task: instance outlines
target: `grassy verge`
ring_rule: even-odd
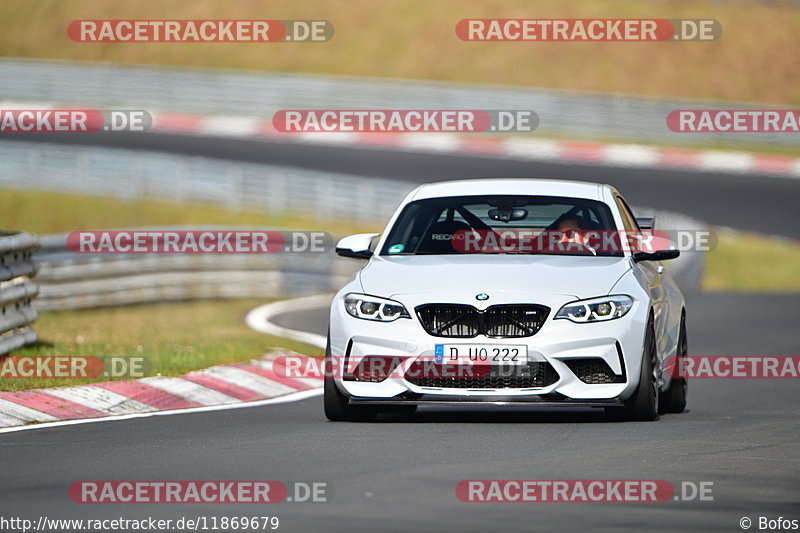
[[[232,211],[216,205],[167,203],[154,200],[124,200],[106,197],[67,194],[54,192],[0,189],[0,223],[7,229],[22,230],[38,234],[60,233],[80,230],[125,228],[151,226],[192,225],[214,225],[283,227],[297,229],[319,229],[321,224],[310,217],[289,213],[272,213],[256,210]],[[340,222],[324,223],[324,230],[333,234],[346,234],[376,229]],[[379,226],[376,231],[383,231]]]
[[[703,290],[710,291],[790,292],[800,292],[800,243],[790,240],[745,233],[735,233],[729,235],[721,234],[717,248],[707,255],[704,275],[701,286]]]
[[[248,311],[264,302],[264,300],[248,300],[153,304],[104,309],[42,313],[35,327],[42,341],[37,345],[15,351],[14,356],[136,356],[147,358],[152,368],[151,375],[178,375],[194,370],[221,364],[246,361],[259,357],[272,348],[280,346],[309,355],[322,355],[322,350],[300,343],[255,332],[244,324],[243,319]],[[31,379],[0,379],[0,390],[19,390],[80,384],[106,380],[35,378]]]
[[[5,0],[0,3],[0,55],[7,56],[295,72],[439,80],[450,82],[473,82],[676,97],[755,101],[800,106],[800,55],[790,51],[800,49],[800,12],[792,2],[723,2],[708,0],[676,0],[644,3],[637,0],[504,0],[478,0],[466,4],[459,0],[388,0],[378,3],[371,0],[253,0],[234,2],[211,0],[71,0]],[[71,21],[79,19],[210,19],[328,19],[335,25],[335,37],[326,43],[76,43],[68,39],[66,28]],[[714,42],[463,42],[456,37],[455,25],[462,18],[714,18],[722,24],[722,36]]]

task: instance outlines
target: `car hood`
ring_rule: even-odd
[[[390,297],[408,294],[439,294],[443,296],[468,293],[473,302],[476,294],[485,293],[491,295],[529,293],[539,295],[567,295],[576,298],[587,298],[607,294],[623,274],[631,268],[628,258],[615,257],[537,255],[440,255],[375,257],[360,271],[359,280],[365,293],[379,296]]]

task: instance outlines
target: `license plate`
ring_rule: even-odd
[[[527,350],[527,345],[503,345],[481,344],[435,344],[434,362],[438,364],[481,365],[500,366],[523,365],[528,363]]]

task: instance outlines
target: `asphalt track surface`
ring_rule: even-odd
[[[750,517],[757,531],[758,517],[800,519],[800,382],[794,379],[692,380],[688,411],[649,423],[615,423],[598,411],[519,408],[422,408],[414,417],[386,417],[375,423],[330,423],[323,418],[321,397],[290,404],[34,430],[0,436],[0,515],[32,518],[120,518],[278,515],[282,531],[677,531],[740,531],[739,518]],[[339,170],[362,165],[366,174],[390,176],[401,171],[408,176],[457,177],[457,168],[469,168],[471,175],[534,175],[588,179],[592,175],[613,183],[634,202],[701,216],[705,220],[751,230],[795,236],[798,229],[796,210],[785,207],[797,198],[797,180],[741,178],[745,191],[738,190],[739,177],[665,172],[662,179],[647,171],[495,161],[495,167],[481,159],[355,151],[335,155],[339,149],[291,148],[237,141],[241,152],[262,156],[264,162],[289,164],[287,152],[305,153],[306,167],[321,153],[340,160]],[[800,314],[796,295],[693,294],[687,298],[690,354],[699,355],[797,355]],[[69,500],[67,488],[77,480],[277,480],[284,483],[321,481],[329,483],[328,503],[282,503],[271,505],[78,505]],[[679,487],[682,482],[713,482],[713,501],[671,501],[663,503],[462,503],[455,496],[456,483],[465,479],[664,479]],[[325,309],[278,316],[278,324],[324,334],[327,324]],[[715,191],[716,195],[696,198],[695,190]],[[736,208],[746,204],[737,224]]]
[[[62,133],[0,134],[0,139],[23,140],[145,149],[249,162],[264,163],[361,175],[424,182],[480,177],[541,177],[584,180],[611,184],[617,187],[630,204],[680,212],[711,224],[800,239],[800,217],[798,207],[800,200],[800,179],[695,171],[625,168],[567,163],[524,161],[473,156],[415,153],[369,149],[282,143],[253,140],[147,133],[100,133]]]

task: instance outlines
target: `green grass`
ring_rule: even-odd
[[[290,213],[272,213],[256,210],[228,210],[217,205],[195,204],[179,204],[153,200],[137,200],[127,201],[108,197],[76,195],[52,192],[6,189],[0,189],[0,228],[26,231],[37,234],[59,233],[80,230],[124,228],[150,226],[187,225],[214,225],[283,227],[295,229],[318,229],[321,224],[313,218]],[[373,230],[382,231],[380,224],[367,226],[337,222],[325,223],[325,231],[334,234],[346,234]]]
[[[626,93],[668,97],[756,101],[791,106],[800,105],[800,55],[793,52],[800,49],[800,12],[792,2],[722,2],[710,0],[675,0],[655,2],[632,0],[477,0],[467,3],[460,0],[304,0],[240,0],[232,3],[215,0],[71,0],[3,0],[0,4],[0,56],[205,67],[437,80],[441,81],[504,84],[564,89]],[[465,18],[714,18],[722,24],[722,38],[712,42],[660,42],[656,43],[462,42],[455,36],[455,24]],[[329,43],[79,43],[69,41],[65,28],[75,19],[171,19],[330,19],[336,34]]]
[[[800,292],[800,243],[786,239],[743,233],[736,233],[729,235],[721,235],[717,247],[706,256],[706,266],[701,288],[707,291],[782,292]]]
[[[274,347],[283,347],[311,356],[323,355],[321,349],[300,343],[259,333],[246,326],[243,321],[247,312],[266,301],[250,299],[230,301],[205,301],[186,303],[170,303],[76,311],[43,312],[35,326],[41,340],[39,344],[14,351],[13,356],[135,356],[148,358],[151,368],[151,375],[173,376],[219,364],[247,361],[261,356]],[[90,383],[106,379],[13,378],[0,380],[0,390],[20,390]]]

